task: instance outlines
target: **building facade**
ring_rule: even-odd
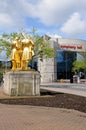
[[[45,40],[46,38],[49,42],[51,46],[52,47],[54,48],[55,56],[54,58],[43,59],[43,60],[42,62],[39,58],[38,61],[38,70],[40,71],[41,77],[41,81],[42,83],[49,82],[57,81],[59,79],[69,79],[71,74],[72,68],[72,64],[76,59],[80,59],[80,60],[85,58],[86,56],[86,41],[84,40],[69,39],[59,38],[53,38],[46,36],[45,35]]]

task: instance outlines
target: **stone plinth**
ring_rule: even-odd
[[[10,72],[6,72],[4,75],[4,93],[5,93],[11,96],[33,96],[40,95],[40,74],[38,72],[32,71],[18,71],[12,72],[12,71]]]

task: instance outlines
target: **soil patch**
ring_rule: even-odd
[[[10,104],[13,105],[11,104],[21,105],[25,105],[40,106],[52,107],[63,108],[72,109],[80,111],[86,113],[86,98],[81,96],[78,96],[70,94],[56,93],[41,93],[41,96],[29,97],[19,98],[21,97],[16,98],[0,99],[0,103],[6,104]]]

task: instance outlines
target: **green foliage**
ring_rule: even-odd
[[[35,46],[34,50],[35,54],[35,55],[39,55],[42,59],[42,57],[49,58],[47,57],[51,58],[49,57],[54,57],[54,49],[50,47],[50,46],[49,42],[44,40],[42,37],[36,36],[34,40]]]
[[[8,34],[2,34],[2,36],[0,38],[0,52],[4,51],[2,50],[6,51],[6,55],[8,58],[11,53],[11,44],[14,38],[15,40],[15,37],[20,37],[21,38],[22,37],[22,33],[12,32],[14,33]]]
[[[28,33],[22,32],[14,32],[10,34],[2,34],[2,37],[0,39],[0,51],[1,51],[5,50],[6,52],[7,57],[9,57],[11,53],[11,44],[13,40],[17,37],[20,37],[18,38],[23,39],[24,37],[24,35],[31,37],[31,38],[33,41],[35,45],[34,49],[35,55],[37,55],[41,57],[53,57],[54,55],[54,49],[50,47],[48,40],[47,42],[43,39],[44,38],[39,36],[35,33],[36,29],[34,28],[32,28],[32,32],[31,35],[26,34]]]
[[[86,70],[86,59],[82,61],[77,61],[77,60],[73,62],[73,66],[72,69],[75,73],[76,69],[78,71],[80,71],[80,69]]]

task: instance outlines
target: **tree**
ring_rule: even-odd
[[[49,42],[44,39],[42,38],[44,37],[36,36],[34,40],[35,46],[34,50],[35,54],[35,55],[39,55],[41,59],[42,58],[44,57],[47,58],[50,57],[48,58],[54,57],[54,49],[50,47],[50,46]]]
[[[41,58],[46,57],[44,58],[49,58],[54,57],[54,49],[50,46],[49,41],[46,41],[43,37],[39,36],[36,32],[38,30],[34,27],[32,27],[31,32],[31,39],[33,39],[33,41],[35,44],[35,48],[34,49],[35,55],[37,55]]]
[[[2,36],[0,38],[0,52],[5,51],[6,51],[6,56],[9,57],[11,53],[11,44],[13,39],[15,39],[15,37],[20,37],[21,38],[22,37],[22,33],[12,32],[14,33],[6,34],[2,34]]]
[[[82,67],[82,62],[80,61],[75,60],[73,63],[73,65],[72,69],[75,73],[75,71],[79,71]]]
[[[72,70],[74,71],[78,70],[76,71],[80,71],[80,69],[82,69],[86,70],[86,59],[82,61],[77,61],[77,60],[73,62],[73,66]]]
[[[17,37],[20,37],[18,38],[23,39],[24,37],[24,35],[29,36],[33,41],[35,45],[34,49],[35,55],[37,55],[42,58],[43,56],[47,58],[49,57],[53,57],[54,55],[54,49],[50,47],[50,45],[48,41],[47,42],[43,39],[44,38],[40,36],[35,33],[36,30],[33,28],[32,33],[31,35],[26,34],[28,33],[22,32],[14,32],[10,34],[2,34],[1,38],[0,39],[0,51],[4,51],[2,50],[6,51],[7,58],[8,57],[9,57],[11,53],[11,44],[13,40]]]
[[[72,71],[76,72],[75,71],[79,72],[79,71],[83,70],[85,74],[85,78],[86,76],[86,59],[82,60],[84,61],[77,61],[77,60],[73,62],[73,63]]]

